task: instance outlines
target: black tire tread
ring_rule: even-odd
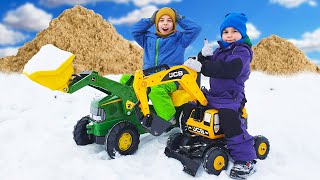
[[[113,126],[109,131],[106,136],[105,147],[105,149],[108,154],[110,158],[114,159],[115,157],[116,152],[117,152],[122,155],[131,155],[135,153],[137,151],[139,143],[140,143],[140,135],[138,132],[137,128],[131,123],[127,121],[121,121]],[[124,132],[129,132],[131,135],[133,139],[132,140],[132,146],[126,151],[121,151],[118,146],[118,141],[120,137],[120,135]]]
[[[170,135],[167,141],[167,147],[172,150],[177,150],[179,147],[181,143],[181,141],[183,138],[183,134],[181,133],[177,133]]]
[[[258,159],[262,160],[266,159],[267,155],[268,156],[270,149],[270,145],[269,140],[265,137],[261,135],[256,135],[258,136],[254,136],[254,146],[256,153]],[[261,156],[260,154],[259,156],[258,149],[258,148],[261,143],[266,143],[267,147],[267,150],[265,154]]]
[[[73,134],[73,138],[77,145],[83,146],[85,145],[92,144],[94,142],[87,133],[87,130],[86,126],[89,122],[89,118],[87,115],[79,120],[78,121],[74,127]]]
[[[228,154],[223,148],[217,147],[212,147],[206,152],[204,157],[203,158],[203,166],[205,170],[208,174],[213,174],[218,176],[221,172],[223,170],[227,169],[229,160],[228,155]],[[225,166],[220,170],[218,170],[214,169],[213,164],[215,157],[220,156],[218,155],[222,155],[224,157],[225,161]]]

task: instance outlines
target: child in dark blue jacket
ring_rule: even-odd
[[[254,139],[247,131],[245,125],[244,120],[241,116],[243,107],[246,102],[244,90],[245,86],[245,81],[249,78],[250,70],[250,65],[253,55],[251,44],[246,27],[247,18],[244,14],[238,13],[229,13],[225,18],[220,27],[221,39],[222,40],[218,41],[219,47],[213,52],[213,45],[209,44],[206,41],[204,47],[197,57],[199,61],[191,60],[186,61],[185,65],[195,70],[200,71],[204,75],[210,77],[210,90],[204,92],[209,103],[208,107],[218,109],[219,111],[219,117],[227,142],[227,146],[230,151],[230,155],[234,161],[234,165],[230,173],[230,178],[240,179],[244,179],[251,174],[255,172],[254,166],[256,162],[256,153],[254,147]],[[190,115],[190,109],[183,112]]]

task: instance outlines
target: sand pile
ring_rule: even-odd
[[[316,65],[306,58],[303,52],[296,47],[290,42],[286,40],[275,35],[271,35],[270,37],[262,39],[256,46],[253,46],[254,56],[253,60],[251,64],[251,70],[263,71],[269,74],[278,75],[289,75],[305,71],[316,72],[320,73],[320,69]]]
[[[142,61],[143,53],[142,49],[128,41],[118,34],[113,26],[104,20],[101,15],[95,13],[81,6],[77,6],[66,10],[57,18],[51,21],[48,28],[38,33],[34,40],[25,44],[23,47],[19,48],[18,52],[16,56],[11,56],[0,59],[0,71],[9,72],[22,72],[24,66],[31,57],[38,52],[43,45],[48,44],[52,44],[61,49],[75,54],[75,59],[73,63],[76,73],[78,73],[84,70],[93,70],[97,71],[101,74],[119,74],[128,73],[133,74],[138,69],[142,69]]]

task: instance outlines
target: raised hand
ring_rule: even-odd
[[[151,17],[150,20],[153,24],[155,23],[155,19],[156,15],[159,10],[156,10]]]
[[[208,40],[206,38],[204,41],[204,46],[201,51],[201,52],[204,57],[211,56],[213,55],[213,44],[209,44]]]
[[[183,17],[184,19],[184,16],[180,15],[177,10],[176,10],[172,8],[171,8],[175,13],[175,15],[176,21],[180,21]]]

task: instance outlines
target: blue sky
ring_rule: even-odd
[[[120,34],[126,39],[132,41],[133,39],[129,32],[129,27],[141,18],[146,17],[150,17],[155,10],[166,6],[174,8],[182,15],[189,17],[198,23],[202,28],[201,33],[193,44],[186,50],[186,57],[196,55],[203,46],[203,39],[207,38],[210,42],[214,42],[219,39],[219,26],[223,19],[225,14],[235,11],[245,13],[249,19],[247,25],[249,35],[254,46],[263,38],[275,34],[292,42],[304,52],[308,58],[320,64],[320,7],[319,0],[218,0],[113,0],[14,0],[0,0],[0,57],[15,54],[18,48],[27,42],[32,40],[38,32],[48,27],[49,22],[54,18],[58,17],[65,9],[72,8],[75,4],[79,4],[89,9],[93,10],[109,22],[113,24],[119,34]]]

